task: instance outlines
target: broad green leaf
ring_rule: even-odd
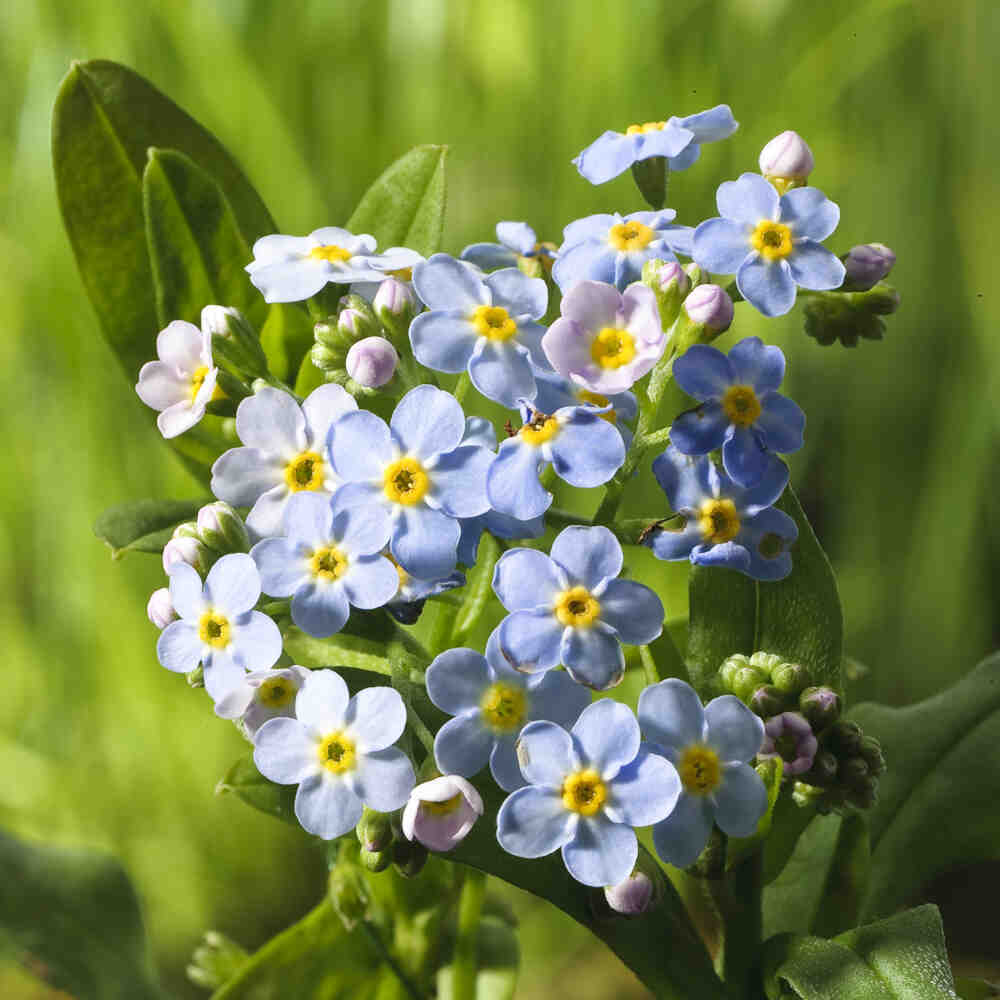
[[[477,930],[477,970],[475,986],[475,1000],[513,1000],[515,993],[520,962],[520,951],[517,935],[507,922],[497,917],[486,915],[481,920]],[[438,1000],[454,1000],[452,965],[448,964],[438,970],[437,976]]]
[[[45,981],[79,1000],[162,1000],[165,996],[158,987],[149,962],[138,899],[124,871],[114,858],[86,850],[69,849],[22,841],[0,831],[0,941],[32,969],[43,970]]]
[[[313,326],[308,314],[304,309],[277,304],[271,306],[260,332],[261,344],[267,358],[270,372],[278,378],[287,381],[297,371],[303,380],[302,371],[309,371],[308,378],[314,382],[317,370],[311,363],[308,353],[314,342]],[[299,395],[306,395],[316,385],[303,383],[301,391],[297,380],[296,389]]]
[[[687,654],[687,665],[692,684],[705,699],[718,693],[715,687],[717,672],[726,658],[735,653],[750,654],[756,650],[756,628],[757,586],[753,580],[735,570],[694,566],[691,571],[689,585],[689,612]]]
[[[955,1000],[956,995],[937,907],[928,905],[901,913],[883,921],[854,929],[832,940],[784,935],[765,944],[765,987],[770,1000],[787,997],[786,987],[803,1000]]]
[[[959,977],[955,983],[956,990],[961,1000],[991,1000],[1000,996],[1000,986],[983,980]]]
[[[130,551],[160,553],[176,526],[195,517],[198,511],[209,500],[196,500],[190,501],[146,499],[116,505],[104,511],[94,523],[94,533],[110,547],[113,559],[120,559]]]
[[[768,796],[768,804],[765,812],[758,823],[757,829],[751,836],[743,838],[730,838],[727,845],[726,862],[727,869],[732,869],[748,856],[762,847],[771,831],[775,809],[783,785],[783,762],[776,758],[767,758],[757,766],[757,770],[763,780]]]
[[[492,598],[492,580],[495,565],[501,553],[499,545],[491,533],[486,530],[481,538],[477,555],[476,565],[468,572],[464,601],[455,618],[451,633],[452,645],[457,645],[472,629],[477,623],[487,603]]]
[[[445,162],[448,150],[446,146],[422,145],[415,148],[389,166],[365,193],[346,226],[352,233],[371,233],[376,237],[380,251],[392,246],[406,246],[428,257],[439,249],[442,237],[446,195]]]
[[[865,814],[853,812],[845,815],[840,824],[832,856],[811,930],[817,935],[829,937],[845,931],[857,922],[868,885],[870,870],[870,841]]]
[[[252,752],[236,761],[225,775],[218,783],[215,790],[217,795],[232,793],[247,804],[260,811],[298,827],[294,812],[294,802],[297,786],[285,786],[274,783],[263,777],[254,765]]]
[[[849,715],[881,742],[889,765],[880,782],[878,803],[870,815],[872,853],[870,889],[862,913],[868,919],[889,913],[913,898],[935,875],[953,867],[1000,858],[1000,810],[996,809],[1000,778],[1000,655],[993,655],[950,689],[915,705],[899,709],[867,703],[855,707]]]

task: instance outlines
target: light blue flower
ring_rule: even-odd
[[[574,221],[564,228],[564,241],[558,252],[551,276],[564,294],[580,281],[593,280],[615,285],[620,291],[639,279],[646,260],[676,261],[676,253],[691,255],[693,228],[672,224],[677,212],[671,209],[635,212],[623,217],[618,214],[598,214]]]
[[[472,777],[489,763],[493,777],[499,786],[509,793],[524,784],[516,759],[515,744],[518,734],[526,723],[537,720],[547,720],[564,727],[571,726],[590,702],[590,693],[561,671],[551,671],[538,675],[521,674],[500,652],[498,633],[495,629],[487,643],[485,656],[469,648],[450,649],[436,657],[426,671],[427,692],[431,701],[441,710],[454,717],[442,726],[435,737],[434,749],[437,766],[444,773]]]
[[[706,456],[691,458],[670,447],[653,462],[653,472],[680,522],[674,525],[671,518],[654,531],[647,542],[656,557],[666,560],[688,559],[696,565],[729,567],[759,580],[780,580],[791,572],[792,561],[789,549],[797,539],[797,525],[787,514],[771,506],[780,496],[788,482],[788,469],[780,459],[770,456],[760,481],[753,487],[745,489],[737,485]]]
[[[555,372],[535,372],[538,393],[533,403],[538,410],[545,413],[552,413],[566,406],[588,405],[600,409],[602,418],[617,428],[627,451],[634,435],[628,424],[634,422],[639,411],[634,393],[627,391],[607,396],[589,390],[577,385]]]
[[[562,663],[576,682],[603,691],[618,684],[624,676],[625,662],[621,644],[644,645],[654,640],[662,631],[664,612],[660,598],[649,588],[633,580],[617,579],[624,562],[620,544],[607,527],[568,526],[554,539],[550,556],[533,549],[520,548],[507,551],[496,563],[492,587],[509,614],[497,628],[501,652],[523,672],[544,671]]]
[[[174,672],[187,673],[203,664],[205,688],[216,703],[242,681],[247,671],[266,670],[274,665],[282,651],[281,634],[275,622],[265,614],[252,610],[260,597],[260,580],[254,560],[247,554],[237,553],[222,556],[210,570],[203,585],[198,572],[186,563],[175,563],[170,570],[170,598],[179,619],[166,626],[157,641],[157,655],[162,666]]]
[[[251,672],[215,704],[215,714],[222,718],[238,720],[250,739],[266,720],[278,717],[292,717],[294,713],[294,699],[310,674],[307,668],[295,665],[285,668]]]
[[[625,171],[634,163],[652,157],[667,157],[669,170],[682,170],[692,165],[700,156],[700,144],[721,140],[733,134],[738,126],[728,105],[719,105],[711,109],[685,117],[672,116],[668,120],[629,126],[625,133],[608,130],[580,153],[573,161],[581,175],[594,184],[602,184]]]
[[[547,312],[548,289],[542,279],[528,277],[516,268],[505,268],[484,277],[447,254],[436,254],[413,271],[414,287],[429,311],[416,317],[410,327],[410,339],[417,361],[437,371],[456,373],[467,369],[473,385],[486,397],[511,409],[522,399],[533,399],[536,393],[532,364],[547,365],[540,345],[545,328],[536,322]]]
[[[347,506],[335,495],[333,499],[312,493],[298,493],[289,500],[284,513],[284,537],[265,539],[254,546],[250,553],[258,567],[264,592],[275,597],[291,597],[291,617],[297,626],[313,637],[324,638],[339,632],[347,622],[351,606],[366,610],[381,607],[393,598],[398,588],[397,568],[380,553],[388,541],[392,526],[389,512],[378,505]]]
[[[498,243],[478,243],[466,246],[459,258],[474,264],[486,272],[504,268],[517,267],[521,258],[539,258],[543,266],[550,267],[555,255],[555,248],[552,244],[540,243],[534,230],[527,223],[521,222],[504,221],[497,224],[496,229]]]
[[[702,455],[721,448],[724,468],[736,484],[746,487],[753,486],[761,479],[767,467],[769,452],[791,453],[802,447],[805,416],[797,404],[777,392],[784,375],[785,358],[779,347],[764,345],[759,337],[743,339],[731,349],[727,356],[712,346],[696,344],[674,361],[673,374],[679,386],[700,402],[699,406],[678,416],[670,428],[670,442],[685,455]]]
[[[725,182],[717,189],[717,205],[721,216],[701,223],[694,232],[692,256],[701,267],[711,272],[735,275],[740,294],[765,316],[776,316],[789,312],[795,302],[797,285],[811,290],[826,290],[840,287],[846,274],[844,264],[821,244],[836,229],[840,215],[839,207],[814,187],[795,188],[780,196],[774,186],[759,174],[743,173],[737,181]]]
[[[601,411],[591,406],[563,407],[548,415],[536,409],[525,424],[517,433],[503,441],[488,471],[487,482],[488,499],[494,510],[525,522],[542,515],[552,503],[553,495],[542,487],[538,475],[545,465],[551,463],[557,475],[573,486],[590,488],[608,482],[625,461],[625,448],[621,435],[603,417]]]
[[[760,750],[764,735],[764,723],[733,694],[715,698],[704,707],[693,687],[674,677],[646,688],[639,697],[638,715],[644,737],[676,767],[682,790],[672,813],[653,827],[653,841],[662,860],[681,868],[691,865],[705,847],[714,824],[731,837],[745,837],[753,834],[767,807],[767,792],[761,779],[748,763]]]
[[[388,510],[393,520],[389,551],[406,572],[421,580],[437,580],[453,572],[457,559],[456,550],[461,531],[459,519],[478,516],[490,509],[484,482],[494,455],[479,445],[462,445],[466,421],[460,405],[450,393],[422,384],[406,393],[394,410],[390,426],[368,410],[348,413],[331,427],[328,451],[333,468],[345,483],[337,497],[346,505],[376,504]]]
[[[640,744],[640,727],[629,707],[610,700],[601,700],[587,707],[569,732],[550,721],[532,722],[523,729],[516,744],[519,767],[527,785],[506,798],[497,815],[497,840],[505,851],[518,857],[539,858],[560,849],[569,874],[583,884],[595,887],[616,885],[631,874],[637,860],[638,848],[634,828],[658,823],[670,814],[680,795],[680,779],[672,764]]]
[[[298,785],[294,813],[305,830],[329,841],[350,831],[360,821],[365,804],[378,812],[391,812],[404,807],[416,782],[412,762],[394,744],[405,730],[406,710],[400,694],[390,687],[366,687],[351,698],[345,681],[331,669],[313,671],[295,698],[295,718],[274,718],[264,723],[254,736],[254,763],[264,777],[279,784]]]

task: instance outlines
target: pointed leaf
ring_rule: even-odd
[[[715,683],[717,672],[726,658],[737,653],[750,654],[756,650],[756,627],[757,585],[753,580],[735,570],[692,566],[689,582],[689,617],[687,654],[686,659],[691,682],[704,699],[716,695]]]
[[[118,559],[131,551],[160,553],[177,525],[195,518],[199,509],[211,500],[182,501],[178,500],[145,499],[115,505],[102,513],[95,522],[93,532],[111,548],[113,558]]]
[[[274,783],[262,776],[255,766],[252,753],[236,761],[225,775],[218,783],[215,790],[217,795],[232,793],[249,805],[267,814],[298,827],[294,811],[294,802],[297,786],[291,785],[287,786]]]

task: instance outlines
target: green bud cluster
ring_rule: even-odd
[[[399,814],[387,814],[365,807],[363,815],[355,830],[360,847],[359,862],[362,868],[371,873],[381,873],[393,865],[398,873],[406,877],[413,877],[420,873],[426,863],[429,853],[421,843],[408,841],[402,833]]]
[[[353,344],[367,337],[385,335],[371,304],[359,295],[349,294],[340,299],[340,310],[338,314],[317,322],[314,327],[314,344],[311,354],[313,363],[326,374],[328,381],[344,381],[348,378],[345,365],[347,352]]]
[[[207,325],[212,335],[212,355],[222,367],[219,382],[221,388],[230,396],[231,383],[223,377],[227,370],[240,383],[267,376],[269,372],[268,362],[260,341],[258,333],[244,315],[236,309],[212,306]],[[248,395],[244,385],[241,395]],[[203,323],[207,319],[203,312]]]
[[[885,323],[882,317],[896,312],[901,301],[896,289],[882,281],[866,291],[854,292],[831,291],[811,294],[804,300],[804,327],[807,335],[814,338],[820,345],[827,346],[839,341],[846,347],[856,347],[860,339],[882,340],[885,330]]]
[[[758,715],[765,719],[785,711],[798,710],[801,694],[810,687],[811,678],[808,669],[800,664],[788,662],[776,654],[759,651],[748,657],[742,654],[735,654],[726,659],[718,671],[717,683],[722,692],[735,694]]]
[[[231,505],[222,501],[217,501],[202,507],[198,514],[195,537],[206,547],[219,555],[248,552],[250,548],[250,539],[244,522]]]
[[[370,890],[360,869],[342,857],[329,872],[328,890],[331,904],[347,930],[351,931],[362,921],[368,918],[371,906]]]
[[[250,954],[244,948],[217,931],[211,930],[205,933],[203,941],[196,947],[191,960],[186,969],[187,978],[197,986],[213,991],[218,989],[231,979],[245,962]]]
[[[865,736],[856,722],[840,720],[825,728],[819,735],[819,747],[812,769],[803,776],[801,783],[816,790],[808,793],[797,788],[797,793],[803,800],[800,804],[814,801],[821,813],[851,805],[859,809],[868,809],[877,802],[878,780],[887,765],[878,740]]]

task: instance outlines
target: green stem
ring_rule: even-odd
[[[485,873],[473,868],[467,868],[459,905],[457,934],[453,962],[453,972],[452,997],[456,1000],[475,1000],[476,992],[478,926],[485,897],[487,877]]]
[[[590,526],[592,523],[591,519],[571,513],[560,508],[551,507],[545,514],[546,521],[555,527],[564,527],[572,525],[577,525]]]
[[[670,436],[670,427],[665,427],[651,433],[644,435],[641,441],[641,446],[644,452],[650,449],[669,444]]]
[[[708,879],[722,922],[723,943],[721,953],[716,962],[717,968],[734,998],[751,998],[759,996],[759,961],[762,933],[762,854],[757,850],[725,875],[724,879]]]
[[[452,394],[459,403],[462,404],[466,396],[471,385],[471,380],[467,371],[463,371],[459,376]]]
[[[412,981],[386,946],[376,926],[367,920],[362,920],[361,925],[370,941],[377,952],[396,977],[408,995],[414,1000],[426,1000],[426,998]]]

